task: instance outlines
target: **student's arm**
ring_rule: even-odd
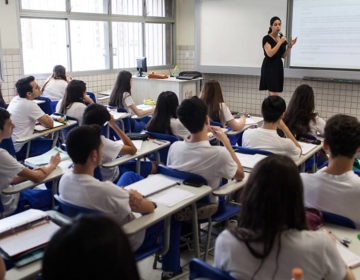
[[[138,116],[141,117],[147,115],[151,113],[153,113],[155,108],[147,109],[149,110],[142,110],[138,109],[136,105],[134,104],[133,104],[129,106],[134,113]]]
[[[355,277],[352,271],[349,267],[346,266],[346,274],[344,278],[344,280],[355,280]]]
[[[48,165],[37,169],[32,170],[27,168],[25,168],[14,177],[11,183],[16,184],[26,180],[30,180],[36,183],[40,183],[41,182],[56,168],[60,161],[60,155],[58,152],[57,154],[52,156]]]
[[[6,279],[5,278],[6,269],[4,261],[0,255],[0,280]]]
[[[124,145],[122,149],[120,150],[119,154],[122,155],[127,154],[131,154],[131,155],[135,154],[137,150],[135,146],[129,137],[120,129],[111,115],[111,118],[109,122],[109,126],[114,130],[121,139],[123,141]]]
[[[130,190],[129,193],[130,196],[129,201],[130,207],[133,212],[146,213],[153,213],[155,208],[153,203],[150,201],[146,199],[144,199],[142,195],[138,192],[134,190]]]
[[[93,104],[94,102],[90,97],[89,95],[85,94],[84,95],[83,100],[84,102],[89,104]]]
[[[54,124],[54,121],[53,120],[49,115],[45,114],[43,116],[36,120],[39,122],[39,123],[45,127],[49,128],[53,128]]]
[[[286,41],[286,37],[284,36],[282,36],[282,37],[272,49],[271,45],[267,42],[265,43],[264,47],[266,54],[270,57],[274,56],[278,51],[281,45]]]
[[[245,125],[246,121],[246,117],[245,116],[241,116],[240,121],[235,121],[237,120],[233,119],[227,122],[226,125],[230,127],[233,131],[239,131],[243,129]]]
[[[234,151],[228,138],[225,134],[221,129],[221,128],[215,126],[211,126],[210,128],[216,138],[223,143],[224,147],[228,150],[233,160],[234,160],[238,167],[234,177],[235,180],[240,181],[244,178],[244,172],[241,164],[239,160],[236,156]]]
[[[283,131],[287,138],[291,139],[296,146],[301,150],[301,146],[300,145],[295,138],[289,129],[283,121],[282,118],[279,123],[279,128]]]

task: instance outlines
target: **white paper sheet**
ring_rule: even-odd
[[[156,203],[164,205],[168,207],[171,207],[182,201],[183,201],[194,196],[194,194],[188,191],[183,190],[175,187],[173,187],[153,195],[148,198],[152,201],[156,202]]]
[[[337,243],[336,245],[339,253],[346,264],[351,268],[355,267],[359,265],[360,265],[360,256],[357,255],[352,252],[341,244]]]
[[[252,154],[235,153],[240,162],[243,167],[252,168],[260,161],[268,156],[265,155],[259,154],[250,155]]]
[[[302,149],[302,154],[304,155],[306,154],[316,147],[317,145],[309,143],[303,142],[298,142],[300,145]]]

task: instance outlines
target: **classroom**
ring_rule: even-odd
[[[340,4],[334,0],[254,0],[2,0],[0,7],[0,279],[183,279],[355,279],[360,277],[360,92],[360,34],[360,4],[355,0],[347,0]],[[32,229],[16,241],[12,227]],[[65,268],[61,274],[56,268],[59,264]]]

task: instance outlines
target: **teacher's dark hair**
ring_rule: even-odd
[[[239,227],[230,229],[230,232],[239,240],[243,242],[254,257],[261,260],[260,265],[254,273],[251,279],[253,279],[261,268],[264,261],[272,251],[276,243],[276,266],[272,278],[275,279],[278,267],[278,258],[281,248],[281,233],[289,229],[306,230],[307,228],[303,198],[303,185],[297,167],[289,157],[281,155],[271,155],[256,164],[241,195],[242,210],[240,214],[239,223]],[[259,242],[262,246],[258,247]]]
[[[129,243],[127,237],[118,224],[108,217],[100,215],[87,215],[79,218],[72,223],[64,226],[52,237],[46,249],[44,256],[42,270],[42,279],[47,280],[74,279],[86,279],[90,280],[101,279],[116,280],[114,279],[135,280],[140,279],[137,269],[134,256]]]
[[[269,35],[272,31],[271,27],[277,19],[278,20],[281,22],[281,19],[279,17],[275,16],[271,18],[270,21],[270,26],[268,32]]]

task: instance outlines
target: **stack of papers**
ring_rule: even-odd
[[[125,189],[130,190],[135,190],[137,191],[145,197],[155,193],[176,185],[179,181],[174,178],[169,177],[162,174],[154,174],[156,175],[151,175],[146,178],[142,180],[127,186]]]
[[[258,154],[251,154],[235,153],[241,164],[244,167],[252,169],[258,162],[267,157],[266,155]]]
[[[46,165],[50,162],[51,157],[57,153],[61,154],[60,155],[61,161],[69,159],[69,155],[64,151],[61,149],[57,147],[55,147],[43,154],[35,157],[26,158],[24,164],[33,168]]]
[[[302,149],[302,154],[304,155],[311,151],[313,149],[319,145],[317,145],[313,144],[304,142],[298,142],[300,145]]]
[[[355,254],[345,247],[337,242],[336,245],[339,253],[346,264],[348,266],[351,268],[353,268],[360,265],[360,256],[359,256]]]
[[[48,130],[50,130],[57,127],[63,126],[67,125],[65,123],[61,123],[61,122],[54,121],[54,125],[53,128],[49,128],[45,127],[44,126],[40,124],[36,124],[34,130],[40,132]]]

